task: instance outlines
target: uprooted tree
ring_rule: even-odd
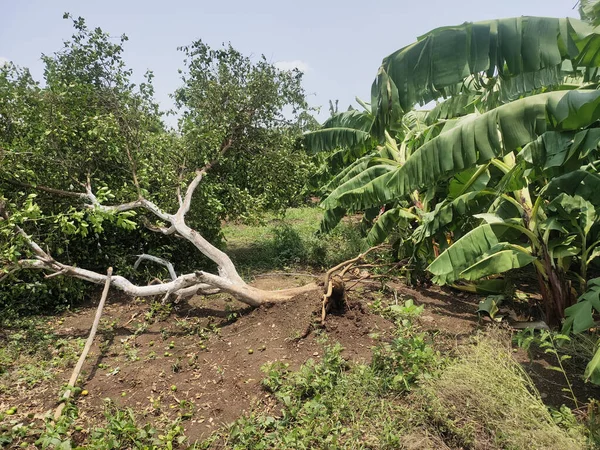
[[[44,85],[35,82],[27,70],[8,64],[0,69],[0,252],[2,292],[19,285],[26,290],[38,284],[20,278],[26,269],[36,269],[54,279],[74,278],[103,285],[107,265],[116,267],[110,285],[132,296],[188,297],[196,293],[226,292],[251,306],[288,299],[315,286],[276,291],[261,291],[246,284],[227,255],[218,248],[220,222],[225,219],[248,218],[267,209],[283,209],[298,198],[311,162],[297,145],[297,138],[306,127],[308,115],[299,71],[280,71],[262,57],[256,63],[229,46],[214,50],[199,40],[182,49],[187,67],[182,76],[182,86],[174,96],[181,113],[178,133],[166,128],[154,96],[151,71],[137,87],[122,58],[125,35],[116,42],[99,28],[90,31],[82,19],[75,19],[75,33],[61,52],[45,57]],[[168,265],[171,280],[153,284],[132,269],[134,258],[140,255],[142,260]],[[189,273],[177,275],[168,260]]]

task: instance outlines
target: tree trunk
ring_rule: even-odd
[[[546,322],[549,326],[554,327],[560,326],[564,317],[564,310],[576,302],[576,296],[573,294],[570,281],[566,279],[564,272],[558,267],[554,266],[546,248],[543,247],[542,263],[544,268],[545,274],[537,270],[538,280],[545,310]]]

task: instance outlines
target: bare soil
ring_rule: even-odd
[[[114,294],[105,308],[100,331],[84,366],[84,387],[89,394],[77,398],[81,425],[87,429],[103,417],[105,399],[110,398],[117,406],[130,407],[152,418],[165,413],[169,416],[186,415],[185,432],[192,442],[208,435],[216,428],[237,418],[254,407],[273,407],[273,401],[261,388],[262,373],[260,367],[270,361],[281,361],[296,369],[310,358],[317,360],[321,357],[323,347],[317,332],[311,332],[306,338],[298,339],[320,317],[322,292],[317,291],[297,297],[288,302],[251,310],[225,296],[204,298],[197,297],[176,306],[168,317],[147,319],[150,305]],[[341,342],[347,359],[358,362],[369,361],[374,340],[368,335],[390,331],[393,324],[379,316],[371,313],[361,301],[349,298],[347,312],[328,316],[323,332],[331,342]],[[51,381],[32,387],[17,387],[10,395],[0,396],[0,407],[17,405],[19,414],[42,416],[57,405],[60,388],[68,379],[72,368],[67,368]],[[67,314],[49,324],[59,336],[87,338],[96,307],[92,304],[74,313]],[[295,276],[260,277],[254,285],[264,289],[293,287],[306,281]],[[136,332],[146,325],[146,330]]]
[[[256,408],[273,409],[279,406],[261,387],[261,366],[270,361],[281,361],[296,369],[310,358],[320,359],[323,347],[320,336],[325,334],[330,342],[340,342],[348,359],[359,363],[370,360],[375,335],[384,335],[393,329],[393,324],[371,311],[370,306],[382,296],[380,284],[357,285],[348,295],[345,313],[328,315],[324,329],[306,334],[307,328],[320,319],[322,292],[318,290],[284,303],[252,310],[226,296],[196,297],[169,310],[151,312],[150,302],[133,301],[114,292],[106,305],[99,334],[84,367],[82,386],[90,393],[76,399],[80,414],[79,423],[87,432],[102,419],[106,398],[123,407],[130,407],[150,421],[166,416],[172,418],[183,415],[185,431],[191,442],[207,436],[217,428]],[[388,283],[386,296],[401,301],[410,297],[426,307],[418,322],[422,327],[435,333],[435,343],[443,350],[450,350],[490,322],[480,322],[475,313],[480,297],[434,287],[411,288],[399,283]],[[67,382],[71,372],[71,367],[61,371],[50,381],[41,382],[32,387],[16,386],[12,392],[0,396],[0,409],[18,405],[18,415],[39,418],[56,407],[61,386]],[[554,406],[569,402],[564,393],[565,381],[561,374],[544,368],[553,363],[544,355],[536,354],[531,364],[526,353],[519,350],[517,355],[547,401]],[[96,305],[92,302],[85,307],[50,321],[48,326],[61,336],[86,338],[93,320]],[[277,289],[296,286],[313,280],[303,277],[275,275],[256,278],[255,286],[265,289]],[[599,389],[574,379],[574,387],[579,398],[599,397]]]

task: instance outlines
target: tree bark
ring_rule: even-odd
[[[544,305],[547,324],[552,327],[559,327],[564,317],[564,312],[566,308],[572,305],[576,302],[576,297],[573,295],[570,281],[566,279],[564,272],[558,267],[554,266],[546,248],[542,247],[542,264],[544,268],[545,274],[537,270],[538,281]]]
[[[240,301],[256,308],[262,304],[286,301],[297,295],[309,292],[318,288],[316,284],[312,283],[301,287],[272,291],[261,290],[250,286],[242,279],[228,255],[211,244],[195,230],[189,227],[185,221],[185,215],[189,212],[194,192],[207,172],[215,163],[214,161],[195,171],[195,176],[188,186],[184,198],[178,191],[179,207],[175,214],[169,214],[152,202],[140,196],[137,200],[118,205],[102,205],[93,192],[89,177],[85,186],[86,193],[65,192],[44,187],[45,191],[59,195],[72,196],[87,201],[85,207],[115,214],[136,209],[144,209],[168,224],[164,226],[148,226],[152,230],[167,235],[176,234],[192,243],[200,252],[216,264],[218,268],[218,275],[202,271],[177,276],[169,262],[149,255],[142,255],[142,257],[164,265],[170,269],[171,281],[165,283],[140,286],[134,284],[124,277],[117,275],[110,277],[110,286],[136,297],[142,297],[162,295],[165,299],[172,295],[183,298],[198,294],[213,294],[219,292],[227,292]],[[71,276],[96,284],[104,284],[109,279],[106,275],[85,269],[60,263],[44,250],[20,226],[14,225],[15,230],[27,243],[33,254],[33,259],[20,260],[15,266],[19,269],[39,269],[53,272],[48,276],[61,275]],[[221,155],[232,145],[230,140],[222,144]],[[8,214],[2,208],[0,217],[9,220]]]

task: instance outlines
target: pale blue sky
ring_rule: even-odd
[[[312,105],[323,106],[320,118],[326,117],[328,99],[339,99],[341,110],[353,104],[355,95],[368,100],[371,85],[381,60],[390,53],[414,41],[416,37],[438,26],[459,24],[464,22],[525,15],[557,17],[579,17],[573,0],[504,0],[489,2],[478,0],[415,0],[411,1],[365,0],[330,1],[214,0],[129,1],[37,0],[0,0],[0,57],[30,68],[37,80],[42,76],[41,53],[48,54],[60,49],[63,41],[72,34],[71,22],[61,18],[64,12],[84,17],[90,27],[99,26],[117,37],[123,33],[129,36],[125,57],[128,65],[134,69],[137,80],[148,68],[154,71],[157,98],[165,109],[173,106],[169,96],[179,84],[178,68],[182,68],[182,53],[175,49],[200,38],[213,47],[229,41],[244,54],[264,55],[273,62],[300,61],[306,69],[304,85]]]

